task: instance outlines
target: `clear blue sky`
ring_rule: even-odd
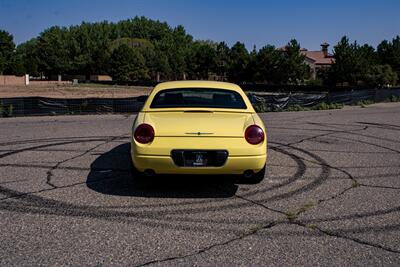
[[[107,20],[114,22],[136,16],[143,16],[168,22],[171,26],[184,25],[187,31],[197,39],[209,39],[217,41],[225,41],[230,45],[239,40],[245,43],[250,50],[255,44],[259,48],[266,44],[281,46],[288,42],[291,38],[296,38],[303,47],[310,49],[319,49],[319,44],[326,41],[333,45],[344,35],[348,35],[352,40],[356,40],[360,43],[368,43],[375,46],[383,39],[391,39],[400,33],[400,0],[309,0],[297,1],[285,0],[281,1],[255,0],[155,0],[67,0],[0,0],[0,29],[4,29],[12,33],[17,44],[36,36],[45,29],[53,25],[66,26],[78,24],[83,21],[92,22]]]

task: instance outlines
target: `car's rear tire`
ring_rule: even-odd
[[[266,169],[266,165],[264,165],[264,166],[259,172],[255,173],[250,177],[243,177],[243,180],[248,183],[255,184],[259,183],[264,180],[265,176]]]

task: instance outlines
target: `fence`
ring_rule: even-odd
[[[144,103],[138,101],[137,97],[127,98],[93,98],[71,99],[61,99],[37,97],[22,97],[20,98],[6,98],[0,99],[0,116],[25,116],[40,115],[85,114],[108,113],[131,113],[138,112]]]
[[[6,98],[0,99],[0,116],[21,116],[44,115],[81,114],[112,113],[134,113],[140,111],[143,103],[138,100],[138,97],[124,98],[94,98],[72,99],[61,99],[37,97],[22,97],[18,98]],[[294,105],[298,105],[304,107],[310,107],[324,102],[329,103],[352,104],[365,100],[370,100],[376,102],[382,102],[394,97],[400,100],[400,89],[372,89],[368,90],[362,90],[342,92],[320,93],[270,94],[248,93],[249,98],[258,111],[267,111],[284,110]]]
[[[311,107],[323,103],[333,103],[349,105],[355,104],[362,101],[382,102],[388,101],[392,98],[400,99],[400,88],[396,89],[378,89],[356,90],[340,92],[318,93],[300,93],[270,94],[248,93],[250,100],[258,111],[271,111],[284,110],[292,106]]]

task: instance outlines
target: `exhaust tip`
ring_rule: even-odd
[[[156,176],[155,175],[155,171],[151,169],[146,169],[144,172],[145,176],[150,177]]]
[[[245,172],[244,170],[243,176],[246,178],[251,178],[252,177],[254,173],[253,170],[246,170]]]

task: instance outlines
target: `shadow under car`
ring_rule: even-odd
[[[235,183],[237,182],[237,177],[227,176],[207,176],[185,175],[173,176],[175,175],[159,176],[138,179],[131,176],[130,151],[130,143],[125,143],[115,147],[109,151],[101,154],[92,162],[86,183],[89,188],[100,193],[110,195],[137,197],[179,198],[226,198],[234,196],[237,191],[238,187]]]

